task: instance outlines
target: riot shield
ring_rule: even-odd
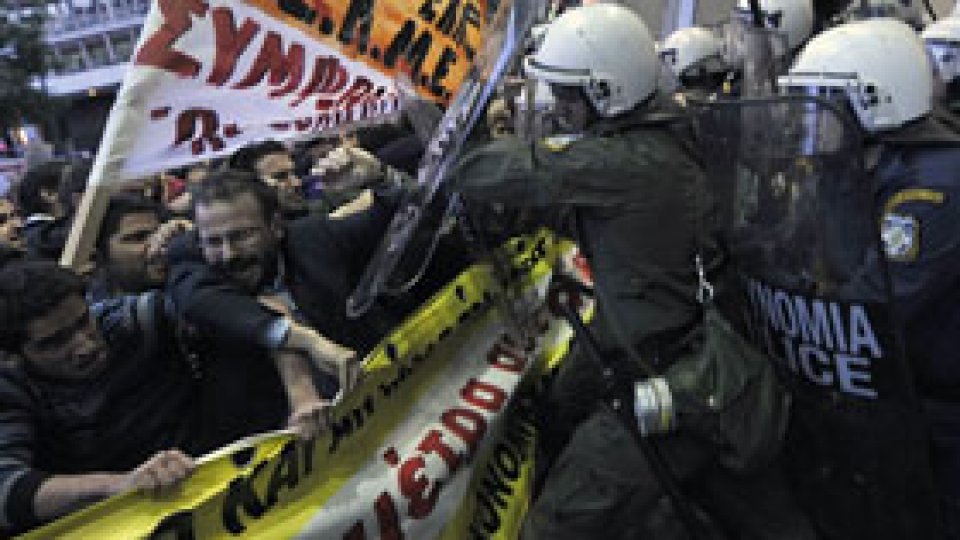
[[[775,93],[776,77],[785,71],[784,66],[787,50],[786,36],[781,32],[757,26],[751,21],[748,13],[735,11],[728,22],[723,28],[723,34],[725,49],[724,61],[730,66],[741,73],[742,81],[739,96],[751,98],[767,97]]]
[[[348,300],[346,308],[349,317],[359,317],[367,311],[379,295],[390,289],[401,290],[408,288],[422,270],[436,245],[442,223],[452,216],[457,204],[449,204],[441,189],[448,171],[455,163],[466,141],[489,99],[520,49],[520,44],[541,11],[542,0],[505,0],[500,2],[496,15],[487,28],[484,50],[472,66],[469,76],[461,85],[428,144],[417,174],[417,187],[405,193],[384,237]]]
[[[775,363],[795,398],[783,456],[799,499],[825,538],[852,539],[940,538],[937,504],[928,461],[928,439],[895,314],[870,185],[865,174],[859,129],[845,110],[820,97],[788,96],[778,98],[694,103],[695,127],[699,135],[716,210],[716,228],[725,241],[741,287],[744,331]]]

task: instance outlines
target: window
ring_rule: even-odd
[[[78,45],[74,43],[64,44],[59,46],[60,65],[59,63],[60,70],[64,73],[71,73],[83,70],[85,66],[84,65],[83,57]]]
[[[85,41],[84,45],[91,63],[91,67],[97,67],[110,64],[111,62],[111,56],[109,52],[105,38],[102,36],[97,36]]]
[[[112,43],[117,62],[125,62],[129,60],[134,48],[133,36],[128,32],[121,32],[123,33],[111,34],[109,38]]]

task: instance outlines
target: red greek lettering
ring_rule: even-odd
[[[223,150],[224,144],[222,138],[218,135],[219,125],[219,119],[216,111],[202,108],[190,108],[180,113],[177,118],[175,127],[176,131],[174,145],[179,145],[191,139],[191,150],[194,155],[203,154],[207,143],[215,151]],[[200,129],[199,135],[195,132],[199,123]]]
[[[523,372],[526,366],[527,360],[524,354],[518,350],[508,346],[501,342],[497,342],[488,354],[487,359],[489,364],[495,368],[512,373],[519,374]]]
[[[474,407],[492,412],[496,412],[502,408],[507,396],[505,391],[489,383],[481,382],[474,379],[470,379],[460,392],[462,399]]]
[[[431,480],[422,472],[425,467],[425,461],[423,457],[417,456],[407,459],[400,467],[398,481],[401,492],[409,501],[408,514],[415,519],[421,519],[427,516],[434,508],[442,486],[440,482],[433,483],[431,487]]]
[[[458,453],[443,441],[441,432],[437,430],[430,430],[425,438],[419,444],[417,449],[426,455],[433,454],[439,455],[444,461],[451,471],[456,471],[459,467],[461,459]]]
[[[291,93],[300,85],[304,74],[304,66],[305,50],[303,45],[298,43],[291,44],[288,52],[284,55],[281,35],[271,31],[266,36],[260,51],[249,72],[241,81],[233,86],[237,89],[243,89],[260,84],[265,76],[269,73],[269,85],[276,86],[286,81],[285,85],[270,92],[269,97],[274,98]]]
[[[207,4],[201,0],[159,0],[159,7],[164,21],[157,30],[146,40],[134,59],[136,65],[150,66],[174,73],[182,77],[196,77],[200,69],[200,62],[195,58],[173,49],[173,44],[191,28],[191,15],[204,16],[208,8]]]
[[[247,18],[239,29],[236,27],[232,10],[225,7],[212,9],[211,15],[213,23],[216,47],[213,67],[207,81],[211,85],[222,86],[232,76],[238,59],[246,49],[253,38],[259,30],[259,24],[251,19]]]
[[[441,416],[441,420],[444,426],[467,444],[472,453],[476,446],[482,438],[486,429],[486,422],[481,414],[472,410],[461,408],[456,408],[445,411]]]

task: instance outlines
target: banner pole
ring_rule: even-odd
[[[100,183],[88,183],[88,187],[84,192],[78,209],[73,221],[69,235],[60,259],[60,265],[71,269],[79,273],[88,261],[93,250],[104,217],[109,203],[112,190]]]

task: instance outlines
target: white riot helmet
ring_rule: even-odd
[[[626,7],[612,4],[592,4],[566,11],[550,24],[539,48],[535,53],[525,58],[524,69],[527,75],[551,84],[581,87],[597,114],[606,118],[629,111],[652,95],[656,89],[659,66],[653,39],[640,17]]]
[[[802,93],[836,98],[850,104],[864,130],[871,133],[897,128],[930,112],[932,104],[932,79],[930,65],[920,37],[904,22],[889,18],[880,18],[851,22],[828,30],[813,38],[799,54],[788,74],[778,79],[778,85],[784,93]]]
[[[922,32],[921,36],[926,46],[927,51],[939,77],[945,83],[950,83],[960,77],[960,18],[950,17],[935,22],[930,25]]]
[[[791,51],[802,45],[811,35],[814,22],[814,13],[812,0],[758,0],[764,27],[783,34],[785,38],[787,49]],[[736,13],[744,22],[752,23],[752,14],[749,0],[738,0],[737,4]]]
[[[688,27],[677,30],[669,35],[658,48],[658,53],[662,62],[679,79],[692,71],[701,70],[712,73],[723,71],[725,64],[723,60],[724,45],[722,39],[712,31],[701,27]]]
[[[923,11],[920,4],[922,0],[852,0],[845,15],[841,16],[841,20],[849,21],[870,18],[888,17],[898,19],[916,27],[922,23]]]

